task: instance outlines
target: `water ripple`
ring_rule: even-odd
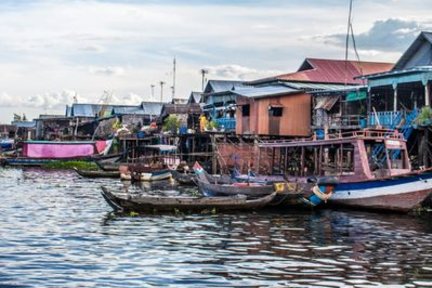
[[[273,211],[208,215],[145,215],[134,217],[113,214],[100,195],[100,185],[121,185],[118,181],[109,179],[88,181],[70,172],[43,171],[36,169],[0,169],[0,233],[0,287],[241,287],[375,287],[385,285],[389,287],[432,287],[432,226],[429,220],[402,215],[336,211],[293,211],[287,208]],[[128,187],[130,191],[137,193],[177,194],[191,192],[165,182],[155,186]]]

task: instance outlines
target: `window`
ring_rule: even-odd
[[[242,116],[246,117],[250,116],[250,105],[246,105],[242,106]]]
[[[269,116],[277,117],[281,117],[282,115],[283,108],[281,107],[270,107],[269,112]]]

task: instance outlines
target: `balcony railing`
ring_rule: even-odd
[[[232,131],[236,129],[236,119],[234,118],[219,118],[215,119],[216,124],[217,122],[218,128],[219,129],[223,129],[226,131]]]
[[[406,116],[406,112],[404,111],[382,111],[374,113],[370,113],[368,118],[369,120],[369,126],[373,127],[380,126],[384,128],[395,129]]]
[[[314,129],[323,129],[326,127],[329,129],[354,129],[365,128],[367,123],[365,117],[361,115],[348,115],[340,116],[331,115],[324,117],[314,116]]]

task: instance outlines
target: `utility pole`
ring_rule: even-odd
[[[155,85],[153,84],[150,85],[151,89],[151,93],[152,101],[154,101],[154,96],[155,98],[154,91]]]
[[[176,98],[175,97],[176,80],[176,57],[174,57],[173,62],[173,77],[172,94],[172,99]]]
[[[202,91],[204,91],[206,78],[205,75],[209,73],[210,72],[206,69],[201,69],[202,81]]]
[[[160,101],[162,104],[163,100],[163,87],[165,83],[164,81],[160,81],[161,91],[161,97]]]

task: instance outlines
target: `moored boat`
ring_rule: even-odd
[[[171,173],[173,178],[179,183],[183,185],[196,185],[196,177],[195,173],[191,172],[180,172],[176,170],[172,170]]]
[[[267,149],[271,151],[271,157],[280,157],[285,159],[279,163],[273,163],[272,170],[285,173],[288,182],[297,184],[305,196],[304,200],[315,206],[323,203],[327,203],[335,206],[345,206],[366,209],[373,209],[406,212],[418,207],[432,192],[432,170],[412,171],[405,140],[402,135],[396,131],[367,129],[361,131],[357,131],[335,135],[331,135],[326,139],[319,140],[315,139],[295,141],[263,141],[258,144],[260,151]],[[312,177],[335,177],[334,183],[319,184],[311,185],[308,180]],[[292,157],[284,157],[279,155],[288,155]],[[312,196],[315,201],[310,201]]]
[[[249,197],[259,197],[264,195],[268,195],[273,193],[275,189],[273,184],[249,183],[240,183],[232,181],[226,181],[209,176],[204,170],[197,161],[193,167],[196,175],[196,181],[199,189],[202,194],[206,196],[224,196],[241,195],[245,195]]]
[[[158,181],[168,179],[171,177],[171,171],[162,165],[156,163],[155,165],[150,165],[139,163],[133,163],[135,164],[120,165],[119,169],[120,175],[121,180],[137,182],[143,182]]]
[[[173,212],[177,210],[186,211],[195,211],[199,212],[205,210],[229,211],[248,210],[253,210],[263,208],[272,201],[276,193],[273,193],[257,199],[249,199],[244,195],[240,195],[225,197],[187,197],[183,196],[179,197],[166,197],[146,195],[133,195],[119,191],[115,191],[103,186],[102,189],[102,195],[104,198],[113,209],[117,211],[152,212],[156,211],[161,212]]]
[[[112,171],[92,170],[84,170],[76,168],[73,169],[81,176],[88,178],[120,178],[120,172],[118,171]]]

